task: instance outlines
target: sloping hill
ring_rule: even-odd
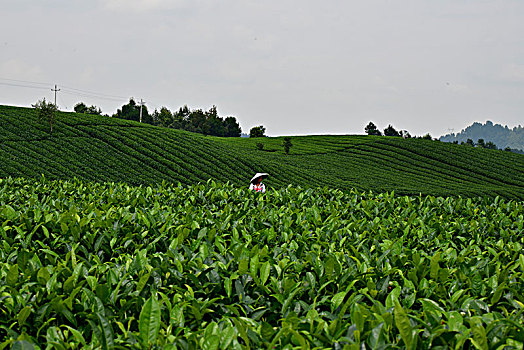
[[[133,184],[146,184],[164,181],[188,184],[213,179],[246,187],[254,172],[263,171],[273,175],[265,182],[271,186],[300,185],[306,187],[328,186],[343,189],[354,188],[376,192],[391,191],[402,194],[419,194],[476,196],[485,195],[524,199],[524,156],[507,152],[474,148],[425,140],[362,136],[305,136],[292,138],[293,145],[289,156],[283,153],[282,138],[249,139],[208,137],[183,131],[156,127],[118,119],[70,113],[58,113],[53,135],[49,134],[47,125],[39,121],[33,109],[16,107],[0,106],[0,177],[13,176],[59,178],[77,177],[85,180],[125,182]],[[255,143],[262,143],[265,150],[258,150]]]

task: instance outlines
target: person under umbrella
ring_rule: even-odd
[[[256,173],[256,175],[251,179],[249,189],[258,192],[265,193],[266,191],[265,185],[261,182],[263,178],[264,179],[270,175],[266,173]]]

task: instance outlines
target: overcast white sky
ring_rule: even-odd
[[[173,111],[186,103],[191,108],[207,109],[216,104],[220,116],[236,116],[244,132],[257,125],[265,125],[268,135],[327,134],[361,133],[370,120],[382,130],[390,123],[398,129],[406,129],[417,136],[429,132],[438,137],[453,128],[456,132],[475,121],[491,120],[511,127],[524,122],[524,1],[520,0],[282,0],[278,1],[222,0],[0,0],[0,104],[28,106],[43,97],[53,100],[52,83],[63,89],[58,95],[57,102],[61,109],[71,110],[78,101],[100,106],[104,113],[112,114],[131,97],[143,98],[151,111],[164,105]],[[73,89],[92,92],[104,96],[92,97]]]

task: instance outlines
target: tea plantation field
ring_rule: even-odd
[[[137,187],[116,183],[9,178],[0,180],[0,348],[167,349],[382,349],[522,349],[524,340],[524,202],[499,198],[475,199],[362,193],[356,190],[306,189],[290,186],[260,194],[211,181],[192,186],[161,184]]]
[[[292,137],[292,147],[289,155],[284,155],[281,137],[247,139],[210,137],[183,131],[156,127],[113,118],[72,113],[58,113],[53,135],[49,133],[47,124],[39,121],[33,109],[17,107],[0,106],[0,176],[39,178],[43,173],[47,179],[71,179],[75,177],[83,180],[123,182],[136,185],[167,182],[191,185],[211,179],[240,186],[247,186],[250,178],[257,172],[267,172],[272,175],[265,183],[276,188],[291,184],[306,187],[326,187],[346,190],[355,189],[377,193],[386,191],[409,195],[465,196],[470,197],[485,196],[524,200],[524,155],[424,140],[363,136],[312,136]],[[262,150],[257,149],[256,143],[264,145]]]

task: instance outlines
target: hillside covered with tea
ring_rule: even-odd
[[[78,179],[101,182],[125,182],[134,186],[164,182],[191,185],[211,179],[246,187],[254,172],[269,172],[271,176],[265,184],[275,187],[294,185],[305,187],[324,187],[378,192],[393,191],[399,194],[419,195],[501,196],[507,198],[524,199],[524,156],[508,152],[467,147],[427,140],[366,136],[299,136],[291,138],[292,146],[288,155],[283,152],[283,137],[251,138],[219,138],[177,130],[157,127],[109,117],[59,112],[51,135],[47,123],[39,120],[34,109],[18,107],[0,106],[0,177],[40,178],[42,174],[49,179]]]

